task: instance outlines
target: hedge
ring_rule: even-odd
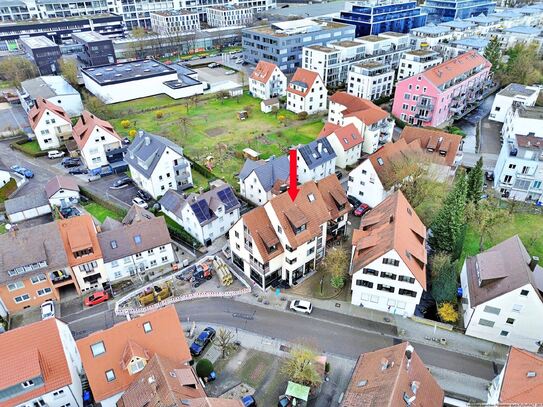
[[[195,248],[201,247],[200,241],[198,241],[185,230],[182,226],[178,224],[172,219],[163,213],[161,212],[157,215],[164,216],[169,231],[171,236],[175,239],[179,240]]]
[[[127,210],[115,204],[110,201],[106,200],[87,189],[87,188],[80,186],[80,194],[95,202],[105,208],[117,214],[121,217],[127,216]]]
[[[30,140],[26,138],[22,138],[10,144],[11,147],[28,155],[34,158],[47,156],[48,155],[48,151],[40,151],[34,152],[24,147],[24,145],[33,142],[38,142],[35,140]],[[60,151],[66,151],[64,146],[62,146],[57,149]]]

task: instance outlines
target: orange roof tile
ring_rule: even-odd
[[[387,143],[380,148],[375,152],[368,156],[368,158],[371,162],[373,167],[383,184],[387,184],[390,172],[394,169],[392,165],[403,157],[408,157],[409,155],[418,151],[417,142],[410,145],[407,144],[405,139],[400,139],[394,143]]]
[[[409,399],[414,397],[412,405],[424,407],[443,407],[444,392],[438,384],[415,351],[408,352],[409,341],[394,346],[363,354],[359,357],[343,400],[341,407],[392,407],[405,406],[404,396]],[[410,361],[408,356],[410,352]]]
[[[347,93],[348,92],[337,92],[328,99],[332,102],[345,106],[345,109],[341,112],[344,117],[356,117],[362,121],[365,125],[372,125],[388,117],[390,114],[379,107],[369,100],[363,99]]]
[[[331,131],[332,126],[328,127],[325,125],[318,138],[323,138],[322,134],[330,133],[323,137],[330,136],[335,136],[342,146],[345,152],[346,151],[359,145],[364,141],[362,136],[354,124],[350,123],[349,125],[343,126],[333,125],[337,127]],[[332,124],[331,122],[326,124]]]
[[[543,402],[543,357],[517,348],[511,347],[506,364],[504,368],[505,370],[499,400],[501,403],[524,404],[535,404]],[[535,375],[528,376],[529,371],[535,373]]]
[[[421,74],[437,87],[438,87],[478,67],[490,68],[492,64],[488,61],[480,54],[476,51],[472,50],[462,54],[427,70]]]
[[[251,75],[250,78],[258,81],[263,83],[267,83],[274,71],[277,65],[266,61],[259,61]]]
[[[264,208],[265,207],[257,207],[242,216],[244,224],[247,228],[256,246],[264,261],[267,262],[281,254],[283,250],[278,237]],[[276,246],[276,250],[270,253],[267,249]]]
[[[2,357],[0,372],[0,389],[4,389],[41,375],[44,381],[44,386],[15,397],[0,402],[0,407],[4,407],[18,405],[24,402],[63,387],[72,383],[70,372],[67,361],[57,323],[63,323],[51,318],[5,332],[0,335],[0,353]]]
[[[97,117],[91,113],[85,110],[76,124],[73,128],[73,133],[74,139],[78,145],[79,149],[83,149],[95,128],[97,126],[101,128],[108,133],[120,140],[121,140],[120,136],[116,132],[113,127],[110,123]]]
[[[42,97],[36,98],[35,106],[32,107],[28,113],[28,117],[32,130],[36,127],[44,113],[48,110],[57,115],[61,117],[71,124],[70,118],[66,113],[62,107],[58,106],[47,100]]]
[[[98,240],[97,231],[91,216],[87,214],[57,221],[57,223],[67,256],[69,265],[74,266],[96,260],[102,258],[102,252]],[[93,253],[76,258],[74,252],[91,248]]]
[[[289,92],[305,97],[309,93],[315,82],[320,76],[318,73],[301,68],[297,68],[287,88],[287,92]],[[293,88],[292,84],[298,85],[302,85],[306,88],[303,91]]]
[[[334,133],[335,130],[341,127],[341,126],[332,122],[326,122],[323,127],[320,133],[319,134],[318,138],[323,138],[328,136],[333,133]]]
[[[352,210],[352,206],[348,201],[347,196],[336,175],[332,174],[324,178],[317,182],[317,187],[323,198],[327,206],[329,212],[332,219],[336,219]],[[340,210],[340,206],[344,206],[344,208]]]
[[[443,131],[407,126],[401,131],[400,140],[404,138],[408,145],[417,140],[420,140],[421,151],[428,153],[428,148],[432,148],[433,152],[431,152],[434,161],[438,163],[440,162],[453,167],[456,155],[460,147],[462,141],[462,137],[458,135],[448,133]]]
[[[394,249],[402,259],[422,287],[426,290],[426,271],[427,255],[425,245],[426,228],[417,215],[401,191],[397,191],[390,195],[361,219],[360,229],[353,231],[352,243],[355,249],[353,256],[353,272],[357,271],[389,251]]]
[[[96,332],[83,339],[78,340],[77,344],[88,380],[94,397],[96,401],[101,401],[125,390],[136,380],[140,377],[141,372],[133,375],[128,374],[128,370],[122,368],[122,359],[129,340],[146,350],[151,359],[155,354],[168,358],[181,365],[191,361],[191,356],[177,312],[173,306],[169,306],[146,314],[132,320],[119,323],[109,329]],[[102,341],[106,352],[94,357],[90,346]],[[115,378],[112,382],[107,382],[105,371],[114,370]],[[151,323],[151,332],[145,333],[143,326],[146,322]]]

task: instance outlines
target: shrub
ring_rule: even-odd
[[[458,313],[455,308],[455,307],[451,302],[447,302],[440,304],[438,307],[438,314],[441,320],[446,323],[455,323],[458,321],[459,317]]]
[[[202,359],[197,362],[196,366],[196,370],[197,376],[201,378],[208,377],[214,369],[212,362],[207,359]]]
[[[156,119],[160,119],[163,118],[164,114],[163,111],[157,111],[155,114]]]
[[[130,120],[126,120],[126,119],[121,121],[121,126],[126,129],[128,129],[129,128],[131,123]]]
[[[332,276],[330,281],[333,288],[338,289],[338,290],[344,287],[345,281],[345,279],[341,276],[336,275]]]
[[[282,122],[286,119],[285,115],[278,115],[277,119],[281,122]]]
[[[136,136],[137,132],[135,129],[131,129],[128,133],[129,137],[133,137],[132,138]]]
[[[297,115],[298,120],[306,120],[308,116],[308,113],[304,111],[300,112]]]

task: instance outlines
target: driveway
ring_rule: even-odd
[[[132,200],[136,195],[138,188],[133,184],[132,184],[120,189],[111,189],[110,187],[116,180],[126,176],[125,174],[114,174],[107,176],[91,182],[87,182],[87,188],[96,194],[123,206],[128,207],[132,206]],[[86,181],[86,176],[83,176],[85,180]]]
[[[11,105],[8,103],[0,103],[0,134],[5,133],[11,132],[19,130],[24,130],[25,128],[29,129],[29,124],[26,113],[23,108],[19,105]]]

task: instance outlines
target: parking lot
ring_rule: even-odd
[[[130,184],[120,189],[113,189],[109,187],[117,180],[127,175],[123,174],[113,174],[88,183],[88,188],[95,193],[110,200],[114,201],[114,202],[124,206],[132,206],[132,199],[137,196],[136,194],[138,189],[134,184]],[[84,177],[85,181],[88,177],[84,175],[78,177]]]
[[[29,125],[26,112],[24,110],[20,105],[11,105],[8,103],[0,103],[0,135],[6,133],[15,132],[13,131],[28,129]]]

